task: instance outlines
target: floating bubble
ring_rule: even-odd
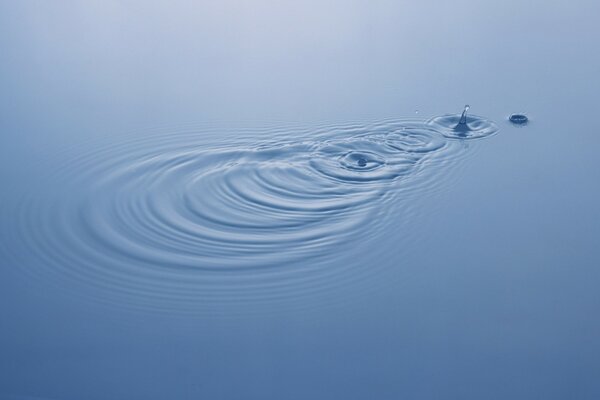
[[[522,114],[511,114],[509,118],[509,121],[514,124],[517,125],[524,125],[528,123],[528,118],[526,115]]]

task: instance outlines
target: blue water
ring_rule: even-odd
[[[600,94],[597,17],[600,7],[593,2],[418,2],[244,2],[228,0],[217,3],[178,1],[165,5],[138,1],[62,2],[26,1],[0,4],[0,131],[0,399],[532,399],[596,399],[600,397],[600,257],[597,250],[600,236],[600,163],[595,113]],[[526,115],[526,125],[509,121],[512,114]]]

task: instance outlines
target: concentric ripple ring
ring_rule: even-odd
[[[29,254],[38,261],[29,273],[62,285],[67,282],[93,287],[108,302],[179,311],[207,309],[216,304],[266,302],[327,292],[328,288],[360,281],[376,270],[360,269],[350,263],[329,262],[376,243],[387,213],[401,213],[410,200],[446,180],[436,178],[460,157],[465,147],[444,137],[445,132],[435,129],[436,123],[410,120],[390,120],[371,124],[326,125],[312,129],[289,128],[209,134],[203,128],[169,129],[108,144],[73,149],[60,166],[49,168],[38,184],[45,196],[36,195],[40,190],[24,193],[19,204],[3,204],[0,212],[5,213],[6,229],[14,239],[0,251],[13,254],[16,261],[21,254]],[[484,124],[471,120],[472,125],[485,129]]]

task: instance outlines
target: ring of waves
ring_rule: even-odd
[[[375,246],[389,214],[407,212],[412,200],[448,182],[438,177],[463,154],[464,147],[419,120],[390,120],[377,123],[323,126],[310,130],[278,128],[210,136],[200,129],[167,130],[87,150],[79,149],[40,181],[18,204],[1,208],[14,239],[10,246],[15,259],[28,253],[38,260],[30,274],[60,283],[68,280],[98,288],[108,303],[132,303],[145,308],[195,312],[221,304],[255,304],[324,293],[336,286],[361,282],[374,271],[340,260],[358,250]]]

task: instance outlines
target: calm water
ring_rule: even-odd
[[[225,2],[215,4],[181,1],[161,5],[138,1],[59,2],[27,1],[0,4],[0,132],[0,399],[566,399],[600,398],[600,158],[596,155],[600,140],[595,114],[600,103],[599,6],[592,2],[405,2]],[[525,113],[530,122],[518,126],[507,120],[512,113]],[[465,125],[460,120],[465,103],[470,104]]]

